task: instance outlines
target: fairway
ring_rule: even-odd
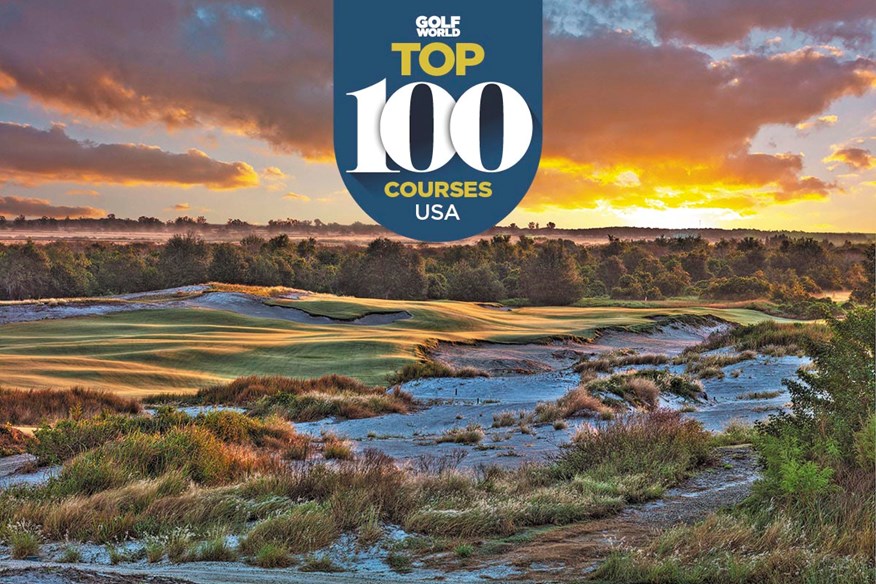
[[[382,384],[389,373],[418,358],[416,348],[434,341],[523,343],[561,336],[591,338],[599,328],[647,325],[654,316],[709,315],[745,325],[773,318],[757,311],[737,308],[691,307],[668,308],[570,307],[523,308],[505,312],[469,303],[446,301],[413,302],[312,295],[306,301],[272,300],[271,304],[299,307],[313,314],[350,318],[373,312],[409,312],[413,318],[383,325],[365,326],[342,323],[312,325],[266,318],[256,318],[222,310],[174,308],[136,311],[100,316],[11,324],[0,327],[0,365],[3,386],[25,388],[86,386],[138,396],[165,391],[194,391],[209,384],[251,374],[273,374],[297,377],[314,377],[329,373],[350,375],[369,383]]]

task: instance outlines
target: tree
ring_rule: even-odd
[[[24,244],[10,246],[0,258],[0,284],[6,298],[14,299],[38,298],[43,297],[49,293],[51,284],[51,272],[49,259],[44,250],[35,245],[31,240]]]
[[[506,296],[506,291],[496,272],[488,265],[471,266],[468,262],[456,266],[449,272],[447,280],[447,297],[455,300],[481,302],[498,301]]]
[[[562,240],[554,240],[541,245],[535,254],[524,263],[521,270],[519,283],[521,291],[534,304],[556,305],[568,305],[580,299],[584,288],[584,283],[574,258],[565,246]]]
[[[247,266],[243,252],[238,246],[228,243],[222,243],[215,248],[208,272],[210,281],[229,283],[242,283]]]
[[[206,281],[210,259],[210,249],[201,238],[189,232],[186,236],[174,235],[163,247],[159,256],[158,265],[159,272],[166,287],[172,287],[202,283]]]
[[[780,497],[797,505],[811,503],[831,486],[832,481],[855,474],[848,469],[863,469],[871,478],[873,470],[873,443],[876,424],[873,413],[876,390],[876,372],[874,368],[874,328],[876,324],[873,306],[851,310],[844,320],[830,319],[831,338],[809,349],[814,358],[814,368],[798,370],[797,379],[784,382],[791,395],[791,411],[772,416],[766,424],[758,424],[761,434],[758,443],[764,465],[764,478],[758,485],[759,492],[769,497]],[[863,487],[872,496],[873,486]]]
[[[415,251],[407,249],[402,243],[383,238],[379,238],[371,242],[363,255],[351,257],[341,267],[338,287],[344,293],[365,297],[395,299],[423,299],[427,296],[428,285],[423,258]]]
[[[864,271],[864,279],[852,290],[851,299],[861,304],[872,305],[876,294],[876,263],[876,246],[872,245],[868,245],[865,251],[865,258],[863,263]]]

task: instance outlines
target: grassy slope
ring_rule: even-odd
[[[383,326],[307,325],[277,320],[252,318],[224,311],[173,309],[135,312],[94,317],[4,325],[0,330],[0,383],[14,387],[67,387],[78,384],[136,395],[150,394],[166,390],[194,390],[207,384],[249,374],[276,374],[300,377],[337,373],[357,377],[368,383],[382,383],[387,374],[416,358],[414,348],[432,339],[455,341],[487,340],[502,342],[526,342],[556,335],[591,336],[598,327],[646,325],[648,318],[661,315],[708,314],[746,324],[771,318],[752,310],[691,307],[675,308],[560,307],[526,308],[507,313],[459,302],[416,302],[345,298],[317,294],[307,300],[309,310],[332,314],[408,310],[414,318]],[[293,307],[301,301],[276,301]]]

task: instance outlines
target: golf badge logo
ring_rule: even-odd
[[[401,0],[334,0],[334,140],[336,160],[346,186],[358,204],[372,219],[400,235],[423,241],[453,241],[476,235],[496,225],[518,205],[532,183],[539,164],[542,142],[542,0],[444,0],[436,2]]]

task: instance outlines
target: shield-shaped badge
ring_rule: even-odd
[[[538,168],[542,144],[542,0],[451,0],[431,1],[391,0],[334,0],[334,139],[336,160],[346,186],[361,208],[374,220],[398,234],[423,241],[452,241],[476,235],[496,225],[518,205],[530,186]]]

